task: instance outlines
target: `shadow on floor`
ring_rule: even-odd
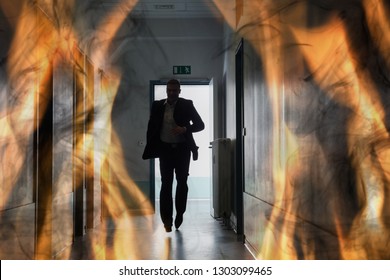
[[[160,219],[158,211],[158,203],[156,203],[156,213],[151,215],[118,217],[115,221],[105,220],[99,228],[91,230],[83,237],[76,240],[68,254],[64,253],[59,259],[114,259],[167,260],[250,260],[254,259],[241,240],[239,241],[234,231],[228,228],[221,222],[210,216],[210,200],[189,200],[183,223],[179,230],[174,230],[170,233],[166,233]]]

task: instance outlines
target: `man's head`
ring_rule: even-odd
[[[181,92],[180,86],[180,82],[179,81],[175,79],[172,79],[167,82],[166,94],[167,92],[167,102],[170,104],[172,104],[178,100],[180,92]]]

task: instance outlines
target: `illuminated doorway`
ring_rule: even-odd
[[[205,130],[193,134],[195,140],[199,149],[199,157],[197,161],[191,160],[188,181],[189,192],[188,193],[188,199],[210,199],[211,187],[211,151],[209,148],[213,135],[213,90],[212,81],[197,81],[185,82],[181,81],[181,92],[180,97],[192,100],[194,105],[205,124]],[[159,160],[155,159],[152,163],[151,168],[151,179],[154,185],[155,199],[159,200],[159,195],[161,187],[161,178],[159,168]],[[166,99],[166,82],[158,81],[153,81],[151,84],[152,100]],[[174,180],[173,193],[175,193],[176,183]]]

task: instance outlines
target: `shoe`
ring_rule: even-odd
[[[177,215],[175,221],[175,226],[177,230],[181,225],[183,221],[183,215]]]
[[[172,231],[172,227],[170,226],[168,226],[164,225],[165,231],[167,232],[171,232]]]

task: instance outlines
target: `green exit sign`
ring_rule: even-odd
[[[187,75],[191,74],[191,66],[173,66],[173,74],[185,74]]]

